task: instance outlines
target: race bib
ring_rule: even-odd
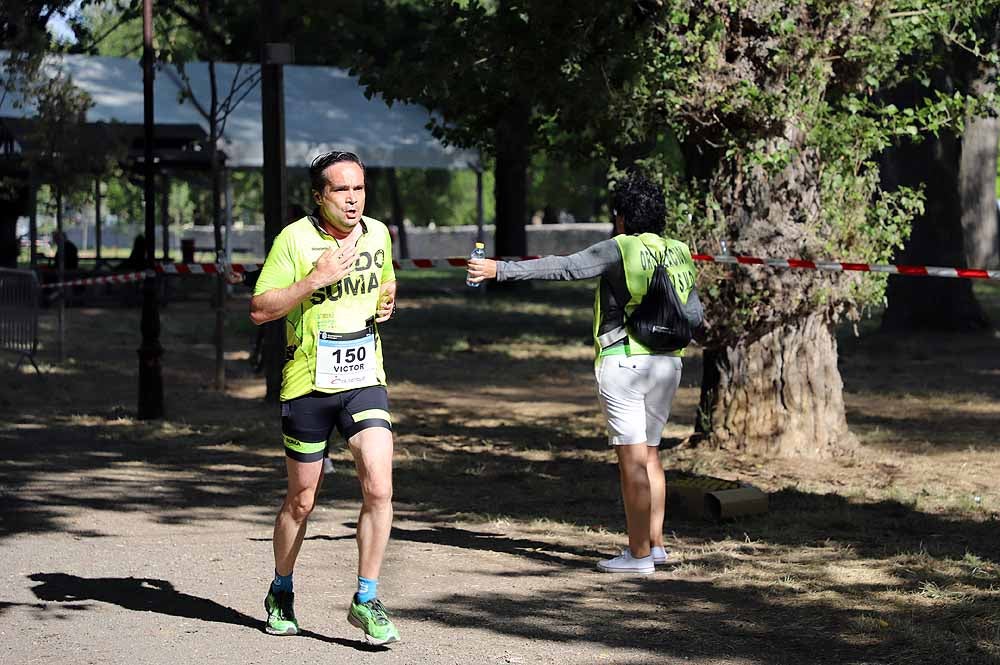
[[[320,330],[318,337],[315,384],[317,388],[335,388],[340,389],[370,386],[378,384],[376,372],[375,336],[373,328],[369,327],[364,330],[351,333],[338,333]]]

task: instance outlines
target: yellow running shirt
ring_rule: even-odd
[[[395,280],[389,230],[381,221],[362,216],[362,232],[357,241],[357,259],[354,271],[339,282],[314,292],[286,315],[286,360],[283,370],[281,401],[290,400],[316,390],[332,393],[373,385],[386,385],[379,334],[374,322],[381,285]],[[306,277],[325,250],[338,248],[338,241],[323,230],[315,219],[308,216],[286,226],[274,241],[255,287],[254,296],[273,289],[286,288]]]

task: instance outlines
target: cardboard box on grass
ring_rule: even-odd
[[[766,513],[768,509],[768,495],[752,485],[745,483],[706,476],[700,476],[675,472],[667,472],[667,500],[666,513],[668,519],[679,519],[694,520],[698,519],[719,520],[742,516]]]

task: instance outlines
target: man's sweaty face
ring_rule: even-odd
[[[315,195],[317,204],[322,208],[324,219],[340,231],[351,231],[359,222],[363,214],[365,203],[365,188],[364,173],[357,163],[344,161],[331,164],[324,172],[327,184],[323,192]]]

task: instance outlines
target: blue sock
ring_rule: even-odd
[[[358,577],[358,588],[356,596],[359,603],[363,603],[375,598],[377,595],[377,587],[378,583],[377,579],[371,579],[359,576]]]
[[[291,572],[285,576],[280,575],[275,570],[275,577],[271,584],[271,590],[275,592],[293,592],[293,573]]]

